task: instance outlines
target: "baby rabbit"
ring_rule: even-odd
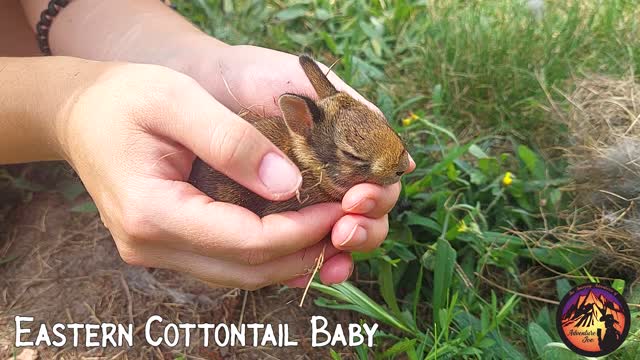
[[[199,159],[194,162],[189,182],[215,200],[232,203],[247,208],[261,217],[272,213],[295,210],[317,203],[340,201],[348,189],[357,184],[365,182],[386,185],[397,182],[409,167],[409,156],[401,139],[388,124],[383,115],[373,111],[346,93],[337,91],[313,59],[303,54],[298,60],[319,98],[317,102],[305,96],[288,93],[280,96],[278,103],[283,117],[260,117],[250,114],[242,116],[288,156],[300,169],[303,179],[298,196],[285,201],[275,202],[264,199],[215,170]]]

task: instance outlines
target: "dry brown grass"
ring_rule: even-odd
[[[566,98],[570,104],[566,113],[562,117],[568,127],[571,143],[564,148],[569,162],[569,174],[574,181],[568,190],[575,192],[574,211],[566,215],[568,225],[553,229],[553,236],[560,241],[583,245],[597,253],[596,264],[607,274],[615,273],[635,276],[640,267],[640,213],[638,207],[640,196],[640,87],[632,75],[624,79],[616,79],[598,75],[575,81],[575,90]]]

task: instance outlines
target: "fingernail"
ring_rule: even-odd
[[[375,206],[375,201],[366,197],[361,199],[354,204],[350,206],[347,207],[347,211],[353,213],[365,214],[373,210]]]
[[[365,229],[359,225],[355,225],[347,237],[340,245],[342,247],[356,247],[364,243],[367,238],[367,234]]]
[[[290,193],[296,190],[300,185],[302,181],[302,176],[296,167],[277,153],[268,153],[263,158],[259,170],[259,178],[271,193],[278,194]]]

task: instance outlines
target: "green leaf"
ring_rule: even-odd
[[[489,231],[482,232],[482,234],[487,243],[489,243],[500,246],[512,245],[520,247],[525,247],[525,242],[519,237],[515,236],[501,233]]]
[[[391,119],[393,115],[393,110],[395,106],[394,102],[392,98],[387,91],[382,88],[378,88],[377,95],[377,103],[376,103],[379,108],[387,118],[387,119]]]
[[[479,343],[475,344],[480,348],[489,348],[496,344],[495,340],[492,339],[488,337],[486,337],[479,341]]]
[[[395,109],[391,117],[390,118],[394,117],[401,112],[408,109],[418,103],[426,99],[426,97],[422,95],[420,95],[411,98],[399,104]]]
[[[12,184],[16,189],[34,192],[43,191],[44,187],[40,185],[30,181],[23,177],[16,177],[18,178],[13,178],[13,184]]]
[[[405,262],[409,262],[416,259],[417,258],[415,253],[404,244],[398,242],[394,242],[391,247],[390,252],[398,256],[401,260]]]
[[[438,125],[431,122],[426,119],[423,118],[419,120],[425,125],[433,129],[446,135],[457,144],[458,144],[458,142],[457,138],[451,131],[444,127]],[[467,148],[471,146],[473,144],[469,144],[468,143]]]
[[[281,21],[288,21],[296,19],[305,16],[307,9],[304,7],[290,7],[283,10],[282,10],[275,14],[275,18]]]
[[[382,354],[382,358],[388,358],[401,353],[405,352],[408,354],[412,352],[415,353],[415,349],[416,339],[404,339],[398,342],[393,345]]]
[[[60,191],[64,198],[68,201],[74,201],[77,197],[85,192],[85,189],[83,185],[80,181],[66,181],[60,185]]]
[[[481,358],[502,359],[525,360],[526,358],[519,350],[500,334],[500,332],[493,330],[486,335],[490,337],[497,343],[489,349],[484,349]],[[463,329],[471,329],[471,333],[479,333],[486,329],[481,328],[480,320],[464,310],[455,314],[455,322],[458,328]]]
[[[559,188],[554,188],[550,190],[548,197],[548,203],[551,209],[552,208],[553,208],[560,205],[560,202],[562,198],[562,192]]]
[[[500,165],[497,159],[489,157],[485,157],[487,158],[482,158],[478,160],[478,167],[482,172],[482,173],[488,177],[494,178],[500,174],[501,170]]]
[[[446,305],[454,271],[454,268],[456,260],[456,252],[447,240],[440,238],[436,244],[434,277],[433,300],[433,315],[436,320],[440,318],[439,314],[442,309],[446,310]],[[443,329],[445,324],[439,324]]]
[[[490,158],[489,157],[479,146],[475,145],[470,146],[469,151],[469,153],[478,159]]]
[[[526,146],[520,144],[517,149],[518,154],[519,158],[523,161],[529,172],[534,178],[539,180],[545,178],[545,171],[542,160],[538,156],[538,155]]]
[[[577,248],[573,248],[566,246],[568,247],[542,247],[520,250],[520,254],[545,264],[557,267],[569,272],[574,272],[584,266],[592,260],[592,254],[586,250]]]
[[[331,296],[345,303],[333,303],[317,299],[315,304],[332,309],[339,309],[356,311],[387,324],[395,327],[398,329],[413,335],[417,331],[412,327],[406,325],[402,320],[395,317],[360,290],[348,282],[328,286],[315,282],[311,282],[311,288]]]
[[[393,278],[392,268],[391,264],[385,262],[381,262],[380,265],[379,281],[380,289],[382,296],[386,303],[390,308],[396,317],[401,317],[401,311],[398,305],[394,287]]]
[[[561,299],[570,291],[572,287],[568,280],[564,278],[563,278],[556,280],[556,292],[557,290],[558,299]]]
[[[529,324],[528,330],[529,336],[532,342],[537,353],[540,357],[545,358],[545,349],[546,345],[552,342],[551,338],[544,330],[544,329],[534,322]]]
[[[315,10],[315,18],[319,20],[324,21],[330,19],[332,16],[330,12],[324,9],[320,8],[319,8]]]
[[[554,337],[557,332],[555,328],[556,324],[555,319],[555,313],[552,321],[552,317],[548,307],[544,306],[539,312],[535,318],[535,322],[545,330],[550,336]]]
[[[324,31],[320,33],[320,34],[326,45],[333,54],[337,54],[338,53],[337,46],[334,40],[327,32]]]
[[[458,177],[458,173],[453,163],[450,163],[447,167],[447,177],[452,181],[456,181]]]
[[[223,12],[226,14],[232,13],[234,10],[233,1],[231,0],[223,0]]]
[[[428,270],[430,271],[434,271],[435,267],[435,260],[434,251],[431,249],[427,249],[422,255],[420,261],[423,267]]]
[[[533,343],[535,349],[540,358],[546,360],[572,360],[580,358],[576,354],[572,352],[563,344],[553,342],[552,338],[547,334],[541,326],[534,322],[531,322],[528,329],[530,339]]]
[[[311,43],[312,39],[310,35],[308,34],[301,34],[299,33],[291,32],[286,35],[291,39],[291,40],[300,45],[305,46],[306,46]]]
[[[625,293],[624,292],[625,284],[625,280],[621,279],[615,279],[612,283],[611,287],[621,294]]]
[[[497,322],[500,323],[511,314],[513,310],[519,301],[519,297],[515,295],[512,295],[504,304],[496,315],[495,317]]]
[[[471,144],[461,146],[456,146],[448,152],[446,156],[439,162],[429,169],[428,174],[436,174],[440,173],[444,170],[457,159],[466,153]]]
[[[564,343],[556,342],[551,342],[546,345],[546,350],[548,354],[544,359],[572,360],[580,360],[584,359],[591,360],[597,360],[597,358],[587,357],[583,357],[578,355],[568,348]]]
[[[441,84],[437,84],[433,87],[432,91],[432,95],[433,111],[434,113],[438,118],[441,114],[441,109],[440,109],[443,105],[443,93],[442,86]]]
[[[93,202],[94,201],[87,201],[80,204],[74,206],[69,210],[73,212],[88,213],[94,213],[98,211],[97,207],[96,206]]]
[[[13,255],[4,258],[0,258],[0,265],[2,265],[10,262],[18,258],[18,255]]]
[[[356,69],[363,74],[368,77],[377,80],[381,80],[385,77],[384,72],[368,62],[363,60],[357,56],[353,56],[353,61]]]
[[[342,359],[341,355],[334,350],[332,349],[330,349],[330,355],[333,360],[340,360]]]
[[[353,258],[356,262],[368,260],[381,257],[385,255],[385,251],[384,249],[379,247],[372,251],[364,253],[362,252],[353,252],[352,255]]]
[[[442,231],[442,226],[439,224],[434,220],[412,212],[406,212],[406,219],[405,223],[408,225],[416,225],[424,227],[432,230],[439,235]]]
[[[369,359],[368,352],[368,348],[366,342],[355,348],[358,358],[358,359],[363,360],[367,360]]]
[[[487,182],[487,178],[482,172],[478,171],[472,171],[470,174],[470,180],[472,184],[479,185],[485,184]]]

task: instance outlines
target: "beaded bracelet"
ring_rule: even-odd
[[[49,44],[49,33],[53,19],[61,10],[69,4],[70,0],[50,0],[47,8],[41,12],[40,20],[36,25],[36,34],[39,47],[41,52],[45,55],[52,55]],[[164,3],[168,5],[175,10],[177,8],[168,0],[160,0]]]

